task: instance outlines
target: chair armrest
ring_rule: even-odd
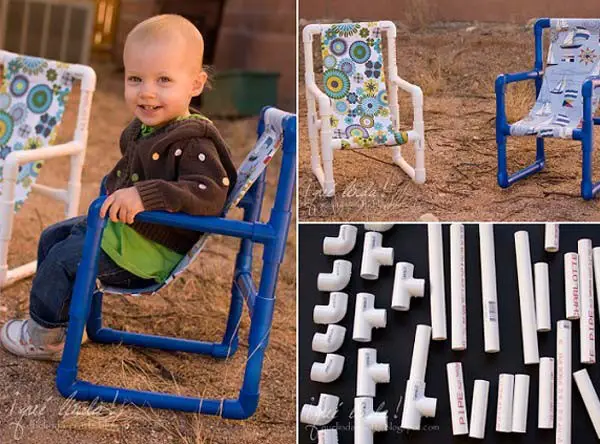
[[[594,89],[600,87],[600,76],[596,75],[597,76],[591,76],[587,78],[583,84],[582,89],[582,95],[584,98],[587,97],[592,97]]]
[[[104,196],[107,194],[106,189],[106,183],[108,175],[105,175],[101,181],[100,187],[99,196]]]
[[[422,97],[422,91],[420,87],[409,82],[405,80],[398,76],[392,76],[390,80],[403,90],[409,93],[414,96],[416,95]]]
[[[507,84],[521,81],[526,80],[534,80],[543,76],[543,71],[539,70],[533,70],[525,72],[504,74],[499,75],[496,80],[496,94],[498,91],[498,87],[503,86]]]
[[[319,108],[322,113],[330,113],[331,102],[329,97],[322,91],[318,87],[315,83],[311,83],[307,85],[307,89],[308,93],[312,95],[317,100],[319,104]]]
[[[499,132],[508,133],[508,124],[506,120],[505,103],[505,86],[510,83],[526,80],[534,80],[543,76],[543,71],[539,70],[532,70],[532,71],[499,75],[496,79],[495,83],[496,105],[496,125],[497,133]]]
[[[79,142],[75,141],[71,141],[66,143],[58,145],[46,146],[31,150],[14,151],[8,154],[5,160],[3,171],[4,179],[8,181],[15,180],[18,173],[18,167],[34,161],[45,160],[52,158],[63,156],[68,156],[81,153],[84,149],[83,145]]]

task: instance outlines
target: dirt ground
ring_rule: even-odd
[[[0,443],[14,442],[56,444],[66,442],[109,443],[292,443],[295,438],[295,281],[296,233],[294,217],[290,231],[285,258],[280,272],[274,321],[264,363],[259,407],[254,416],[246,421],[236,421],[206,416],[107,404],[94,405],[66,400],[59,395],[54,384],[57,364],[19,359],[0,349]],[[115,328],[203,340],[220,340],[225,329],[234,259],[237,247],[236,239],[215,236],[210,241],[200,259],[181,277],[157,295],[136,299],[106,295],[104,311],[106,323]],[[98,383],[208,397],[236,397],[241,384],[247,351],[248,318],[245,314],[241,327],[239,352],[227,361],[181,353],[171,353],[121,346],[109,346],[89,343],[83,346],[80,361],[80,378]],[[118,141],[120,133],[131,118],[122,101],[122,76],[109,64],[99,62],[95,66],[98,76],[98,88],[94,98],[88,148],[85,162],[80,213],[85,214],[89,203],[97,196],[100,180],[119,159]],[[39,234],[44,227],[60,219],[63,208],[33,193],[17,216],[8,264],[14,266],[34,259]],[[232,149],[237,165],[242,161],[256,137],[256,119],[215,122]],[[11,318],[27,316],[30,278],[0,292],[0,324]],[[66,184],[69,163],[62,159],[47,162],[41,172],[39,183],[54,185]],[[267,215],[274,196],[274,187],[280,162],[278,155],[269,169],[267,195],[262,215]],[[60,140],[65,141],[73,127],[76,101],[74,96],[69,105],[66,123],[61,130]],[[255,266],[261,263],[260,247],[255,256]],[[233,217],[241,217],[241,210],[235,209]]]
[[[503,24],[452,23],[431,25],[414,31],[398,23],[397,53],[399,76],[423,88],[426,149],[426,184],[416,185],[392,162],[391,151],[385,148],[365,150],[340,150],[335,152],[334,163],[336,194],[334,198],[324,197],[310,167],[310,149],[307,132],[303,50],[300,50],[299,120],[299,216],[301,221],[415,220],[428,213],[441,220],[488,221],[544,221],[548,220],[583,221],[600,220],[600,208],[596,200],[586,202],[580,196],[581,164],[581,145],[575,141],[546,139],[546,167],[542,172],[516,183],[508,189],[500,189],[496,180],[495,106],[494,81],[498,74],[527,71],[534,67],[534,42],[531,27]],[[510,122],[521,119],[534,103],[533,81],[509,85],[507,92],[507,113]],[[508,168],[513,172],[532,163],[535,158],[535,139],[530,137],[511,138],[508,143]],[[401,126],[408,129],[413,121],[410,95],[400,92]],[[315,43],[314,51],[315,71],[320,71],[320,54]],[[412,164],[412,145],[406,145],[402,152]],[[316,83],[322,87],[321,76],[319,72]],[[597,149],[594,154],[594,163],[599,161]],[[596,130],[595,142],[597,147],[600,139]]]

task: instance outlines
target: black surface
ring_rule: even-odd
[[[556,357],[556,321],[565,319],[563,253],[577,251],[577,239],[590,237],[594,246],[600,246],[600,225],[584,224],[560,225],[560,251],[554,254],[545,252],[543,247],[544,225],[540,224],[517,225],[499,224],[494,226],[501,353],[488,354],[483,351],[483,333],[478,229],[476,224],[465,224],[468,341],[466,352],[451,351],[449,233],[449,224],[443,225],[445,290],[448,340],[431,342],[426,377],[426,396],[438,398],[436,417],[422,419],[422,431],[400,430],[404,391],[409,373],[416,324],[430,324],[430,305],[428,275],[427,224],[401,224],[383,234],[383,247],[394,247],[395,262],[405,261],[415,264],[415,278],[426,278],[425,297],[411,300],[410,312],[401,312],[390,309],[394,267],[381,267],[378,281],[368,281],[360,278],[360,264],[365,230],[360,224],[356,247],[345,257],[325,256],[322,252],[322,241],[325,236],[337,236],[340,226],[332,224],[301,224],[299,228],[299,370],[298,419],[301,407],[306,403],[316,404],[320,393],[339,395],[341,403],[337,417],[328,425],[338,427],[340,444],[354,443],[352,411],[355,394],[357,350],[362,347],[376,347],[378,362],[391,364],[391,380],[390,384],[378,384],[374,405],[388,411],[389,431],[374,433],[374,444],[407,442],[420,443],[482,442],[463,436],[454,437],[452,433],[446,370],[446,362],[462,361],[469,419],[474,379],[484,379],[490,382],[485,443],[554,443],[556,430],[541,430],[537,428],[538,402],[538,365],[524,365],[523,359],[514,239],[514,232],[525,229],[529,234],[532,263],[542,261],[549,263],[551,298],[552,332],[538,334],[540,357]],[[310,381],[310,368],[314,361],[324,362],[325,354],[311,351],[312,335],[327,329],[312,322],[313,305],[328,303],[328,293],[318,291],[316,285],[318,272],[330,272],[334,259],[352,260],[353,272],[350,284],[343,291],[349,294],[347,314],[339,324],[347,328],[344,344],[337,352],[347,359],[340,379],[328,384]],[[530,375],[530,384],[527,434],[495,432],[498,377],[500,373],[524,373]],[[362,344],[352,340],[355,295],[359,292],[368,292],[376,295],[375,308],[387,308],[387,328],[374,329],[371,342]],[[597,442],[597,438],[576,386],[573,380],[572,409],[572,443]],[[573,372],[584,367],[579,361],[579,322],[573,320]],[[316,428],[299,423],[299,443],[317,442]],[[586,366],[596,390],[600,392],[600,365]]]

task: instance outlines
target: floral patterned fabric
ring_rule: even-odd
[[[68,97],[71,91],[74,79],[68,72],[69,65],[39,58],[20,56],[3,58],[3,76],[0,86],[0,195],[2,191],[2,172],[4,161],[11,151],[29,150],[53,144],[58,126],[61,122]],[[44,161],[35,161],[21,167],[17,178],[16,191],[15,212],[20,209],[28,195]]]
[[[588,19],[552,19],[550,29],[551,35],[550,44],[542,86],[535,105],[527,117],[510,126],[510,135],[534,135],[538,137],[554,137],[570,139],[573,134],[573,129],[581,127],[583,112],[582,86],[587,77],[600,74],[600,20]],[[594,110],[598,104],[598,95],[594,94],[592,105]]]
[[[321,46],[323,62],[323,73],[324,92],[332,101],[333,115],[331,119],[333,138],[340,140],[341,148],[364,148],[385,145],[399,145],[407,142],[407,133],[397,131],[397,122],[392,118],[388,101],[385,77],[385,67],[382,51],[382,32],[377,21],[369,23],[344,23],[331,25],[323,29],[321,35]]]

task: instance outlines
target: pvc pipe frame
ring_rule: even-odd
[[[354,400],[354,444],[373,444],[373,433],[387,431],[388,422],[387,411],[377,412],[373,411],[373,398],[369,397],[356,397]]]
[[[386,309],[374,309],[375,295],[368,293],[357,293],[356,298],[353,334],[353,340],[360,342],[367,342],[371,341],[372,333],[372,328],[382,328],[386,327],[387,320]]]
[[[552,429],[554,426],[554,391],[555,387],[554,380],[554,358],[550,357],[540,357],[539,378],[538,403],[538,428],[543,429]]]
[[[345,260],[339,259],[334,261],[332,273],[319,273],[318,277],[317,286],[319,291],[325,291],[334,292],[343,290],[347,286],[350,281],[352,269],[352,262]]]
[[[595,344],[595,321],[594,304],[593,279],[592,243],[590,239],[579,239],[578,244],[579,274],[579,292],[581,300],[580,329],[580,355],[581,363],[588,364],[592,364],[596,362]]]
[[[538,332],[547,332],[551,330],[550,290],[549,285],[549,277],[548,264],[543,262],[534,263],[535,296],[537,329]]]
[[[556,372],[557,376],[556,386],[557,390],[556,403],[556,444],[571,444],[571,423],[572,413],[571,409],[572,397],[572,336],[571,321],[565,320],[557,321],[557,368]]]
[[[462,365],[460,362],[452,362],[447,364],[447,372],[449,396],[450,403],[453,435],[465,435],[469,433],[468,418],[466,402]]]
[[[600,401],[588,373],[587,369],[582,369],[572,374],[585,405],[588,414],[596,432],[598,439],[600,439]]]
[[[338,237],[325,237],[323,241],[323,251],[325,255],[344,256],[352,251],[356,243],[358,229],[354,225],[340,225]]]
[[[546,252],[555,253],[559,251],[559,223],[545,223],[545,231],[544,244]]]
[[[322,393],[319,397],[319,401],[317,405],[308,404],[304,404],[301,410],[300,419],[302,423],[310,424],[316,426],[322,426],[331,422],[337,413],[337,409],[339,400],[339,397],[330,394]]]
[[[484,439],[485,435],[485,428],[487,415],[489,391],[489,382],[485,380],[475,380],[474,383],[473,395],[471,407],[470,430],[469,435],[471,438]]]
[[[428,233],[428,245],[431,303],[431,314],[432,336],[432,340],[447,340],[447,335],[446,326],[444,278],[443,259],[443,250],[442,231],[441,224],[437,223],[427,223]]]
[[[453,222],[450,226],[450,258],[451,280],[451,346],[452,350],[459,351],[466,350],[467,346],[467,321],[465,263],[465,245],[464,228],[463,224]]]
[[[360,275],[363,279],[374,280],[379,278],[379,266],[384,265],[389,266],[393,265],[394,257],[394,249],[382,247],[383,234],[377,232],[366,232],[364,240]]]
[[[516,259],[518,282],[523,346],[524,360],[525,365],[539,363],[539,353],[536,329],[537,324],[536,319],[534,300],[534,293],[529,241],[529,237],[527,231],[519,231],[514,234],[515,241]]]
[[[343,319],[347,311],[348,295],[342,292],[331,292],[328,305],[315,305],[313,312],[313,320],[315,324],[333,324],[337,323]]]
[[[377,351],[373,348],[362,348],[358,350],[357,376],[356,397],[375,397],[377,383],[389,383],[390,379],[390,364],[377,363]]]
[[[395,267],[394,283],[393,286],[391,308],[395,310],[404,311],[408,311],[410,308],[411,297],[424,297],[425,279],[416,279],[413,277],[414,265],[407,262],[398,262]]]
[[[364,229],[370,231],[385,232],[391,229],[396,224],[376,223],[372,223],[368,224],[364,224]]]
[[[343,370],[345,359],[343,356],[337,354],[327,353],[324,363],[314,362],[311,368],[310,379],[317,382],[326,383],[332,382],[338,379]]]
[[[493,224],[479,224],[480,252],[482,293],[484,344],[484,349],[486,353],[496,353],[500,351],[499,322],[496,276],[495,255]]]
[[[341,347],[344,341],[346,331],[345,327],[339,325],[329,324],[325,333],[315,333],[312,342],[312,350],[317,352],[326,353],[334,353]]]
[[[580,318],[580,303],[579,280],[579,262],[577,253],[572,252],[564,254],[564,269],[565,291],[565,300],[566,318],[570,320],[576,320]]]

